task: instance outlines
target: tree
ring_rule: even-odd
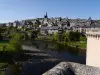
[[[37,37],[38,32],[33,30],[32,29],[29,33],[30,35],[30,39],[33,39]]]
[[[34,24],[30,21],[28,21],[28,25],[34,26],[32,25]]]
[[[34,26],[35,28],[39,27],[39,25],[35,23]]]
[[[83,34],[81,34],[80,39],[80,41],[86,41],[87,39],[85,35]]]
[[[70,22],[68,20],[67,22],[67,26],[70,26]]]
[[[3,37],[1,33],[0,34],[0,41],[3,40]]]
[[[36,20],[36,24],[40,25],[42,23],[38,20]]]
[[[1,59],[3,59],[6,46],[7,45],[3,45],[2,48],[1,55]]]
[[[54,41],[58,41],[59,40],[58,35],[58,33],[56,33],[53,35],[53,39]]]
[[[62,41],[67,42],[69,41],[68,34],[69,33],[64,32],[62,36]]]
[[[6,30],[6,28],[4,27],[0,27],[0,33],[4,33]]]
[[[79,41],[80,39],[80,33],[79,32],[75,32],[71,31],[70,33],[69,31],[69,36],[68,37],[70,41]]]
[[[10,35],[11,39],[16,40],[22,40],[23,38],[23,36],[19,33],[14,33]]]
[[[20,52],[22,50],[22,46],[20,41],[18,40],[11,39],[9,43],[10,43],[10,49],[15,52]]]
[[[23,35],[24,40],[28,40],[28,34],[25,32]]]

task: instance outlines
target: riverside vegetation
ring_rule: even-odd
[[[81,33],[77,32],[76,32],[70,31],[72,32],[63,32],[60,36],[59,33],[55,33],[54,35],[40,36],[37,36],[39,37],[34,40],[39,40],[50,41],[58,43],[64,45],[66,45],[74,47],[76,46],[83,49],[86,49],[86,42],[87,40],[85,35]]]
[[[52,35],[41,36],[39,32],[40,32],[39,30],[35,31],[36,30],[28,29],[26,28],[24,32],[23,30],[12,27],[3,27],[1,28],[0,29],[0,68],[4,68],[12,64],[9,64],[13,62],[11,61],[14,60],[14,61],[18,59],[18,57],[23,50],[22,49],[22,42],[20,41],[31,40],[39,40],[48,41],[52,41],[52,42],[57,44],[57,48],[59,49],[63,49],[63,48],[67,49],[71,51],[75,49],[72,48],[76,47],[75,48],[76,52],[78,50],[78,48],[86,48],[86,36],[84,34],[77,32],[67,32],[63,31],[62,34],[56,33]],[[9,38],[9,39],[5,41],[3,38],[5,37]],[[2,72],[0,72],[0,75],[4,73]],[[76,49],[77,48],[77,50]]]

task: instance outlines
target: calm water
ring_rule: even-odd
[[[76,49],[76,51],[64,49],[65,48],[60,48],[58,47],[60,46],[55,43],[48,41],[26,41],[28,42],[23,42],[23,44],[27,46],[33,50],[38,50],[47,52],[47,53],[52,55],[54,57],[58,59],[67,60],[67,61],[76,62],[84,64],[86,63],[86,57],[84,53],[82,52],[77,51]]]

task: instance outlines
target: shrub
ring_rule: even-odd
[[[7,48],[13,51],[18,52],[22,50],[22,46],[20,41],[18,40],[12,40],[14,39],[10,40],[10,46],[11,47]]]

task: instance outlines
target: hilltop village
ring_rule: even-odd
[[[79,19],[81,18],[75,19],[69,19],[68,17],[66,18],[57,17],[55,18],[48,18],[48,14],[46,13],[43,18],[40,18],[32,19],[17,21],[19,20],[12,22],[0,24],[1,27],[15,27],[24,31],[26,28],[29,29],[34,29],[35,30],[40,29],[40,34],[43,35],[49,34],[53,34],[57,32],[58,32],[59,29],[62,29],[66,31],[76,31],[84,33],[86,33],[86,29],[91,28],[99,28],[100,26],[100,20],[92,20],[92,18],[90,17],[87,19]]]

